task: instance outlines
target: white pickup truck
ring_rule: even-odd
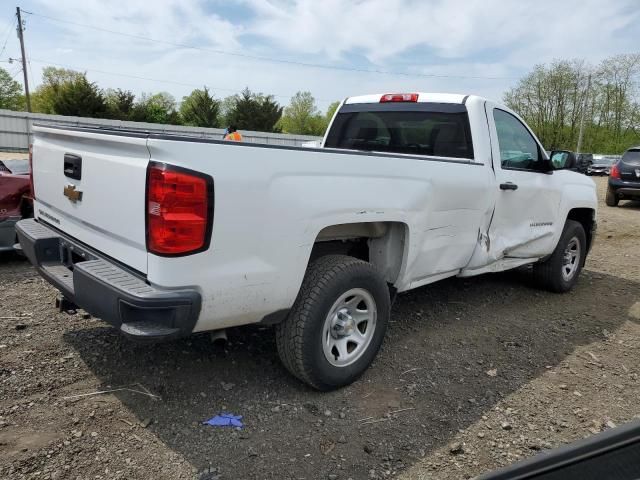
[[[278,351],[290,373],[317,389],[326,390],[346,385],[361,375],[374,358],[383,340],[394,294],[454,276],[465,277],[531,265],[542,286],[558,293],[574,287],[594,237],[597,196],[593,180],[570,170],[576,159],[566,151],[551,152],[550,158],[527,125],[511,110],[474,95],[410,93],[350,97],[341,104],[319,148],[303,148],[221,141],[149,132],[36,126],[32,161],[35,218],[19,222],[17,229],[22,250],[39,271],[67,299],[134,338],[158,340],[252,323],[275,325]]]

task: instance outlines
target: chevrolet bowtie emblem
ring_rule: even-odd
[[[66,185],[64,188],[64,195],[69,198],[71,202],[75,203],[82,200],[82,195],[83,195],[82,191],[78,191],[74,185]]]

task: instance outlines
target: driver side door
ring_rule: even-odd
[[[486,110],[490,132],[497,193],[493,218],[489,230],[489,256],[495,260],[506,258],[538,258],[546,255],[554,251],[553,237],[558,228],[563,228],[558,217],[562,191],[561,176],[549,170],[549,161],[542,147],[534,135],[518,116],[487,101]]]

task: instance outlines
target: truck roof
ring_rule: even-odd
[[[418,103],[449,103],[462,104],[469,95],[445,93],[434,93],[410,91],[412,92],[390,92],[349,97],[345,100],[345,104],[374,103],[379,103],[382,96],[391,93],[414,93],[418,94]]]

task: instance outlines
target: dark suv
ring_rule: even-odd
[[[640,199],[640,146],[627,150],[619,161],[611,167],[608,183],[608,187],[606,197],[606,204],[609,206],[617,206],[620,199]]]

